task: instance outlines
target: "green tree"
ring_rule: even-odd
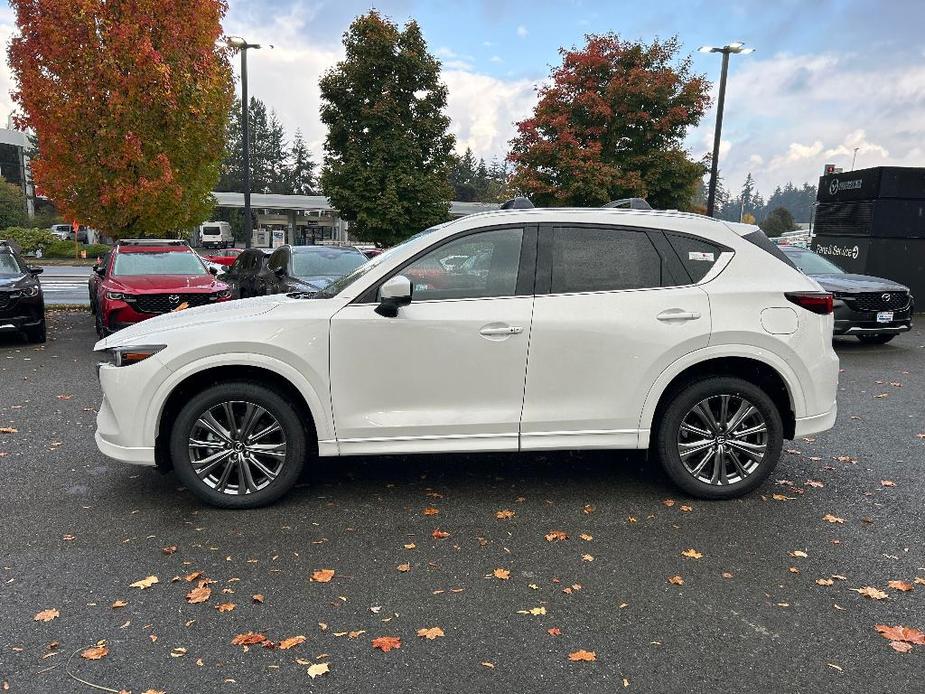
[[[25,197],[20,187],[0,178],[0,229],[11,227],[18,227],[25,226],[28,222],[25,207]]]
[[[410,21],[402,29],[375,11],[357,17],[343,37],[347,56],[321,78],[321,118],[328,128],[321,180],[322,188],[345,219],[351,221],[354,234],[364,240],[392,245],[419,230],[445,220],[452,191],[447,181],[454,138],[447,131],[449,120],[445,113],[447,90],[440,80],[440,63],[428,51],[418,23]]]
[[[796,230],[797,227],[789,210],[783,207],[779,207],[772,210],[759,225],[766,235],[770,237],[780,236],[784,232]]]
[[[307,195],[316,195],[317,185],[315,173],[315,165],[310,151],[305,143],[301,130],[296,129],[289,157],[289,163],[287,192],[294,194]]]
[[[709,101],[709,84],[702,75],[692,74],[690,57],[675,61],[681,47],[677,37],[649,44],[624,40],[614,33],[602,35],[588,35],[583,48],[561,49],[562,64],[553,70],[549,84],[539,89],[539,99],[532,116],[518,124],[518,136],[512,141],[509,159],[516,167],[510,185],[540,205],[596,206],[621,197],[645,197],[653,207],[688,209],[705,166],[691,160],[682,145],[687,130],[698,123]]]

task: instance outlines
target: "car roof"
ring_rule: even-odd
[[[362,252],[352,246],[311,245],[304,246],[289,246],[292,252],[297,253],[305,253],[329,251],[345,252],[351,254],[362,253]]]
[[[137,245],[125,246],[119,245],[116,248],[120,254],[131,253],[192,253],[192,250],[186,246],[178,246],[156,245],[147,246]]]

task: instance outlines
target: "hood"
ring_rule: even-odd
[[[28,276],[20,274],[21,275],[0,275],[0,288],[10,288],[18,286],[26,280]]]
[[[98,350],[111,347],[152,342],[157,343],[159,336],[176,330],[193,327],[203,327],[220,322],[224,324],[238,320],[245,319],[267,313],[277,307],[286,296],[272,295],[218,303],[160,315],[132,325],[98,342],[94,349]]]
[[[216,278],[210,274],[203,275],[143,275],[135,276],[113,275],[109,278],[112,284],[129,291],[141,293],[159,293],[191,291],[195,292],[216,291],[226,288],[220,283],[216,282]]]
[[[852,274],[815,274],[810,276],[814,279],[827,291],[832,292],[849,293],[897,291],[909,291],[908,287],[887,279],[864,275]]]

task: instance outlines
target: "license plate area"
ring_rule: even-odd
[[[894,312],[890,311],[882,311],[878,312],[876,317],[877,323],[890,323],[893,322]]]

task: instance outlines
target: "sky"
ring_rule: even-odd
[[[857,147],[856,168],[889,164],[925,167],[925,43],[920,39],[925,20],[925,0],[648,0],[642,3],[619,0],[379,0],[230,0],[224,30],[265,46],[249,55],[249,90],[276,111],[290,133],[300,127],[319,161],[325,132],[318,116],[320,75],[342,58],[341,37],[353,18],[373,7],[400,24],[413,18],[420,24],[431,51],[440,59],[449,93],[448,112],[459,152],[467,147],[488,160],[505,155],[517,121],[529,115],[536,100],[536,91],[559,61],[558,49],[582,44],[585,34],[615,32],[626,38],[648,41],[677,34],[696,71],[712,81],[715,102],[721,57],[697,52],[698,46],[743,41],[757,52],[731,58],[720,158],[721,175],[727,188],[736,192],[749,171],[765,196],[786,182],[816,182],[826,162],[849,168]],[[715,111],[711,108],[684,143],[695,159],[712,149]],[[9,68],[0,66],[0,118],[11,111]],[[0,41],[7,43],[15,28],[11,9],[0,8]]]

